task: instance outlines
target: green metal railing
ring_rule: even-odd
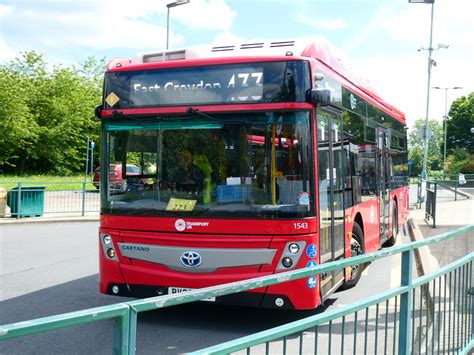
[[[209,348],[198,350],[193,354],[222,354],[246,349],[249,354],[252,347],[263,347],[263,352],[275,354],[274,346],[283,353],[307,353],[308,349],[304,342],[305,331],[314,330],[311,348],[315,355],[322,347],[320,337],[324,332],[326,339],[324,350],[331,354],[338,348],[343,354],[349,346],[354,353],[368,352],[372,345],[381,353],[417,354],[423,352],[439,353],[454,350],[465,354],[474,346],[473,333],[473,321],[474,298],[467,294],[473,287],[473,268],[474,252],[431,274],[412,280],[413,262],[413,251],[418,248],[453,238],[461,234],[474,230],[474,224],[425,240],[411,243],[372,253],[308,268],[186,292],[178,295],[170,295],[138,300],[0,326],[0,341],[105,319],[114,319],[113,352],[119,354],[134,354],[136,349],[137,315],[142,312],[196,301],[211,297],[216,297],[312,276],[402,253],[401,286],[343,308],[327,312],[259,333]],[[346,335],[350,326],[353,332],[353,339],[349,342]],[[338,339],[333,338],[333,331],[340,329]],[[360,327],[364,327],[363,338],[358,337]],[[369,335],[373,331],[374,337],[369,345]],[[444,336],[444,342],[436,341]],[[296,345],[293,339],[300,339]],[[351,314],[353,324],[349,324]]]
[[[472,198],[472,192],[469,193],[462,190],[466,188],[474,188],[474,174],[443,174],[445,175],[434,176],[430,176],[425,180],[433,185],[437,186],[437,193],[436,198],[443,200],[449,200],[453,199],[456,201],[459,199],[468,199]],[[425,202],[425,197],[422,190],[422,181],[421,176],[418,176],[417,183],[417,198],[416,205],[419,210],[421,208],[421,204]]]
[[[407,270],[412,262],[404,251],[402,271],[402,284],[407,284],[343,308],[326,312],[238,339],[196,351],[190,354],[225,354],[246,350],[245,353],[270,354],[344,354],[348,353],[355,354],[369,353],[396,354],[443,354],[452,352],[467,353],[473,346],[472,319],[473,301],[466,291],[472,284],[472,265],[474,254],[471,254],[436,272],[411,282],[411,273]],[[439,281],[450,281],[454,272],[454,279],[459,278],[459,291],[452,296],[454,300],[447,302],[448,283]],[[428,296],[426,307],[421,306],[426,291]],[[443,314],[448,314],[448,318],[443,320]],[[449,278],[440,277],[440,275],[449,275]],[[414,293],[417,288],[419,297]],[[421,289],[428,284],[426,290]],[[390,308],[390,300],[394,301]]]

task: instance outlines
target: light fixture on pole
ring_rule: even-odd
[[[447,133],[447,123],[448,113],[447,104],[448,90],[454,90],[461,89],[463,88],[458,86],[452,87],[441,87],[437,86],[432,88],[435,89],[445,90],[445,106],[444,127],[444,141],[443,162],[443,175],[445,174],[446,158],[446,153]]]
[[[167,26],[166,45],[166,49],[170,48],[169,47],[169,22],[170,12],[170,8],[186,4],[190,2],[190,0],[177,0],[167,4]]]

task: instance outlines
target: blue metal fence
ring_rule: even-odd
[[[87,213],[98,213],[100,209],[100,192],[91,183],[85,182],[44,182],[40,183],[2,182],[0,186],[7,191],[6,211],[1,211],[6,217],[21,218],[60,215],[66,214],[83,216]]]

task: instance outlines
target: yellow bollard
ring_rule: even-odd
[[[6,217],[5,216],[6,212],[6,208],[7,192],[5,189],[1,188],[0,189],[0,218]]]

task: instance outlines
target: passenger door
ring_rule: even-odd
[[[380,238],[381,244],[389,238],[389,226],[390,204],[390,192],[389,188],[390,176],[390,166],[389,162],[390,158],[389,153],[389,139],[387,129],[381,126],[378,126],[377,133],[377,166],[378,194],[380,210]]]
[[[345,245],[344,216],[344,168],[346,153],[343,146],[342,121],[341,111],[331,107],[325,107],[317,110],[318,168],[319,195],[320,243],[320,262],[324,263],[344,258]],[[343,283],[344,277],[344,270],[338,270],[333,272],[320,275],[320,283],[321,295],[323,299]]]

